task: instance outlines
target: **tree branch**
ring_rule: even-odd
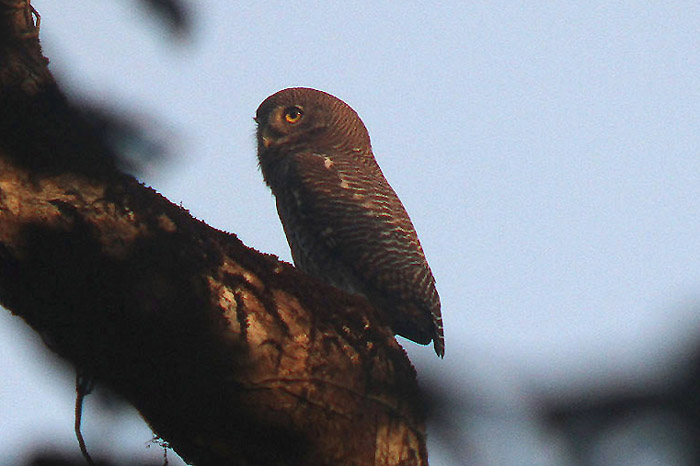
[[[24,2],[0,0],[0,302],[42,334],[52,349],[129,400],[152,426],[185,460],[200,465],[427,465],[423,415],[413,369],[400,346],[364,299],[347,295],[305,276],[291,266],[243,245],[235,236],[215,230],[115,168],[114,155],[60,93],[42,56],[30,6]]]

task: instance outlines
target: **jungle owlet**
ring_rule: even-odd
[[[414,228],[404,207],[384,177],[373,155],[368,131],[355,111],[336,97],[317,90],[305,88],[290,88],[275,93],[262,103],[256,113],[259,164],[265,181],[275,196],[278,211],[296,266],[306,273],[351,293],[364,295],[382,314],[395,333],[421,344],[428,344],[432,339],[436,353],[442,358],[444,354],[444,341],[439,297],[435,287],[435,282]]]

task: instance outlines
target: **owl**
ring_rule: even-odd
[[[325,92],[307,88],[288,88],[275,93],[262,102],[256,113],[259,164],[264,180],[275,196],[277,208],[296,266],[306,273],[345,291],[365,296],[379,312],[395,333],[420,344],[432,343],[439,357],[444,357],[444,341],[440,301],[433,276],[412,223],[403,205],[385,178],[373,155],[368,131],[356,112],[343,101]]]

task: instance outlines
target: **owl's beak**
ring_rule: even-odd
[[[264,126],[260,131],[260,139],[262,143],[263,146],[267,149],[272,145],[273,141],[269,130],[267,126]]]

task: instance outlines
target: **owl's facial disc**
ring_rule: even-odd
[[[274,108],[265,116],[258,121],[259,126],[258,130],[260,143],[267,149],[277,146],[289,143],[303,131],[302,127],[305,126],[307,116],[303,107],[299,105],[293,105],[283,106],[281,105]]]

